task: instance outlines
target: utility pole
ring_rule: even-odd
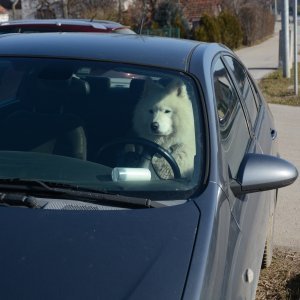
[[[297,27],[298,23],[297,18],[297,0],[294,0],[294,89],[295,95],[298,95],[298,53],[297,31]]]
[[[283,77],[288,78],[290,78],[289,58],[289,1],[287,0],[283,0],[282,3],[282,27],[283,37],[282,41],[283,45],[282,49],[283,51]]]

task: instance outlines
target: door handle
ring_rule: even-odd
[[[272,140],[275,140],[277,136],[277,131],[276,130],[271,128],[270,131],[271,136]]]

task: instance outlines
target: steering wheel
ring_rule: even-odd
[[[134,154],[136,161],[138,155],[140,161],[143,159],[152,165],[151,161],[155,154],[159,154],[161,156],[167,161],[171,168],[173,172],[175,179],[180,179],[181,175],[179,167],[177,163],[174,158],[169,151],[165,149],[161,146],[151,141],[147,140],[143,138],[134,137],[132,138],[120,138],[105,144],[99,149],[96,156],[96,160],[98,161],[105,151],[111,150],[113,148],[117,146],[119,147],[123,145],[124,146],[130,144],[136,146],[142,146],[143,148],[142,153],[137,153],[136,149]],[[145,162],[144,165],[145,167]]]

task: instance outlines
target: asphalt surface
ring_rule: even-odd
[[[294,184],[279,190],[279,197],[275,216],[274,239],[275,246],[285,247],[300,250],[300,178],[298,178]],[[300,176],[300,107],[269,104],[270,108],[274,116],[276,128],[278,132],[279,145],[279,149],[281,157],[293,163],[297,167]],[[236,53],[243,62],[248,68],[253,77],[258,81],[264,76],[278,68],[279,60],[279,30],[281,26],[280,22],[277,22],[274,35],[263,43],[236,51]],[[300,37],[299,35],[300,29],[298,25],[298,50],[299,48]]]

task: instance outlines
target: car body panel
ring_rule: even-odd
[[[195,202],[201,212],[202,212],[194,250],[194,254],[191,263],[190,271],[188,275],[186,289],[185,288],[183,299],[211,299],[218,298],[227,288],[222,286],[227,282],[227,277],[223,275],[230,270],[230,264],[227,263],[227,249],[229,241],[229,230],[232,222],[229,203],[226,196],[220,187],[211,181],[202,195]],[[205,201],[208,199],[214,199],[211,201]],[[209,284],[214,281],[213,285]],[[209,238],[213,235],[213,239]]]
[[[199,213],[192,201],[182,206],[175,206],[171,209],[104,211],[59,211],[31,210],[24,213],[23,209],[14,208],[10,209],[0,208],[0,219],[1,227],[6,229],[1,231],[0,240],[6,243],[2,243],[2,253],[0,261],[2,281],[0,294],[2,299],[33,299],[44,293],[43,299],[65,298],[80,299],[119,299],[123,298],[138,299],[153,299],[153,294],[157,294],[156,299],[181,299],[182,290],[185,284],[185,278],[189,268],[191,254],[199,220]],[[172,281],[172,288],[162,283]],[[10,224],[12,220],[18,220],[14,225]],[[12,278],[6,274],[14,274]],[[183,224],[182,217],[186,220]]]
[[[188,62],[190,54],[194,47],[200,45],[193,41],[186,42],[182,40],[168,40],[158,37],[149,37],[134,35],[117,35],[105,34],[101,35],[90,33],[85,34],[75,33],[36,33],[31,35],[30,41],[24,35],[18,38],[11,35],[0,36],[2,46],[0,50],[0,55],[27,56],[54,57],[64,57],[101,60],[118,62],[123,61],[130,63],[152,66],[158,66],[168,68],[176,69],[184,71]],[[161,52],[161,56],[157,57],[157,52]],[[148,52],[144,51],[147,46]],[[90,47],[86,47],[88,43]]]

